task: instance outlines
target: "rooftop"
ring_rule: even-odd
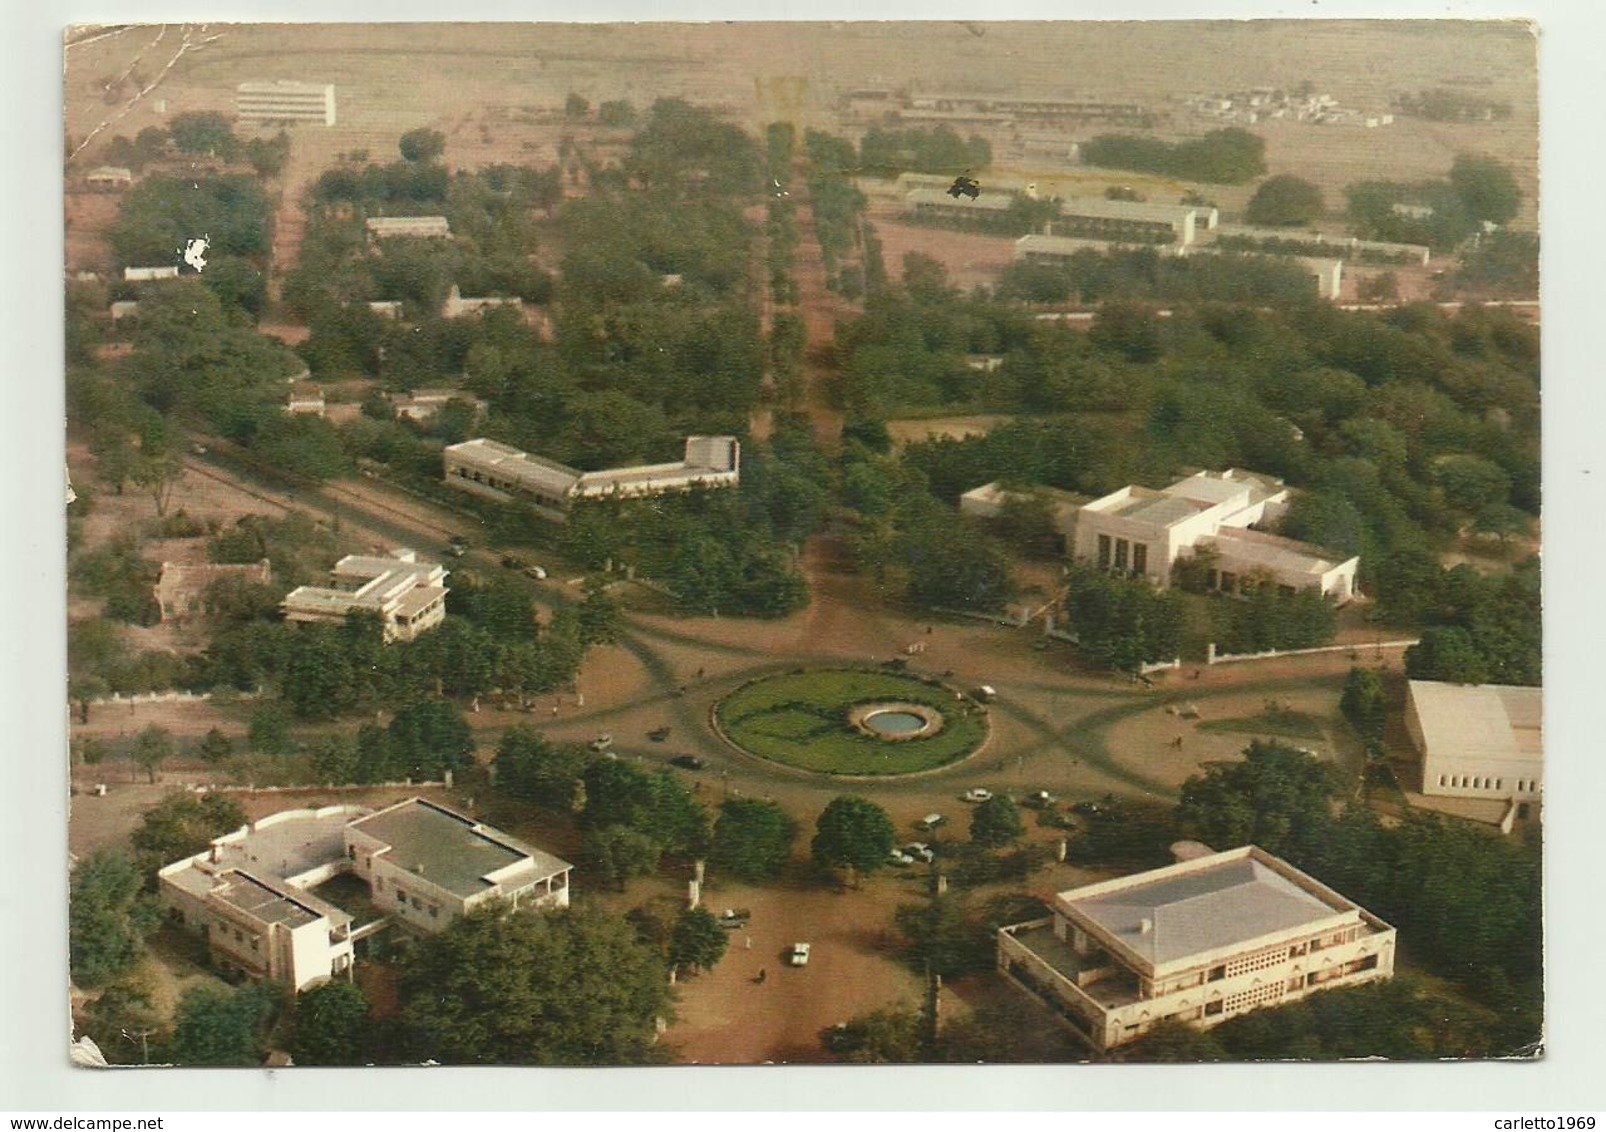
[[[1193,500],[1150,493],[1139,494],[1135,492],[1132,496],[1110,510],[1110,514],[1137,521],[1167,527],[1191,517],[1206,509],[1206,505]]]
[[[1538,763],[1542,757],[1542,688],[1498,685],[1462,685],[1413,679],[1409,684],[1410,697],[1428,749],[1434,753],[1507,758],[1526,758]]]
[[[1152,968],[1258,940],[1356,910],[1355,906],[1322,888],[1290,866],[1253,847],[1244,847],[1127,878],[1061,893],[1056,902],[1063,911],[1102,930],[1127,952]]]
[[[1287,538],[1244,528],[1223,527],[1212,536],[1220,551],[1238,563],[1286,573],[1302,573],[1318,576],[1326,573],[1347,560],[1329,551]]]
[[[241,870],[232,870],[218,878],[221,883],[215,891],[218,898],[263,923],[276,923],[294,929],[326,917],[332,923],[349,923],[351,917],[328,903],[283,885],[263,880]]]
[[[1007,211],[1015,200],[1011,195],[985,192],[973,199],[962,195],[958,197],[951,196],[946,190],[933,188],[918,188],[910,191],[905,198],[908,205],[938,205],[948,207],[971,209],[984,212],[996,212]]]
[[[447,447],[446,452],[472,464],[495,470],[520,484],[558,496],[566,495],[579,481],[582,475],[579,471],[552,460],[529,454],[505,444],[485,438],[477,438]]]
[[[553,875],[571,868],[568,863],[442,807],[414,797],[351,823],[351,827],[389,846],[386,858],[390,863],[460,897],[474,897],[495,883],[486,879],[488,875],[524,863],[532,864],[537,876]]]
[[[1175,482],[1163,489],[1166,494],[1213,504],[1242,499],[1246,505],[1262,502],[1285,493],[1287,489],[1276,479],[1237,469],[1229,469],[1223,472],[1201,471]]]

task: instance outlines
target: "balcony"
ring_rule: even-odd
[[[1144,1000],[1139,982],[1131,973],[1111,964],[1107,958],[1082,956],[1053,933],[1053,922],[1050,918],[1003,929],[1000,935],[1000,944],[1004,954],[1037,970],[1047,984],[1068,1001],[1079,1002],[1097,1016]]]

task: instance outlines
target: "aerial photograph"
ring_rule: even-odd
[[[861,1065],[1516,1059],[1544,1057],[1538,48],[1534,26],[1515,20],[1121,22],[145,24],[74,26],[64,33],[67,698],[71,796],[66,869],[73,1066],[163,1067]]]

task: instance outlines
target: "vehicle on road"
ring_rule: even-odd
[[[663,726],[648,732],[648,737],[651,741],[658,742],[666,741],[671,733],[671,728],[667,726]]]
[[[717,921],[722,928],[735,930],[746,927],[752,915],[749,909],[731,909],[727,908],[717,917]]]
[[[793,945],[788,955],[788,962],[795,967],[806,966],[810,958],[811,946],[808,942],[798,942]]]
[[[902,853],[923,863],[928,863],[932,861],[935,855],[931,848],[924,843],[917,842],[902,846]]]
[[[611,734],[607,733],[601,733],[588,744],[589,749],[593,751],[600,752],[608,750],[613,745],[613,738]]]
[[[915,864],[915,858],[898,849],[893,849],[888,857],[888,863],[895,866],[903,867]]]
[[[1031,792],[1023,799],[1022,804],[1034,808],[1044,808],[1054,805],[1056,801],[1055,796],[1045,790],[1037,790]]]
[[[920,820],[917,824],[917,828],[927,831],[935,830],[946,822],[946,818],[941,813],[930,813]]]
[[[526,567],[524,571],[527,576],[536,580],[545,580],[549,577],[546,569],[539,565],[531,565]]]
[[[968,803],[981,803],[990,800],[993,796],[992,792],[984,788],[973,788],[966,791],[962,798],[962,800]]]
[[[695,771],[704,769],[707,765],[704,759],[688,754],[681,754],[673,757],[668,760],[671,765],[684,769]]]
[[[973,694],[974,698],[981,703],[991,703],[996,699],[997,695],[996,689],[989,685],[984,684],[977,687]]]

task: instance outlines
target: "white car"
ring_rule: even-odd
[[[903,846],[901,852],[911,858],[927,864],[933,860],[935,855],[928,845],[916,842]]]
[[[975,788],[967,790],[963,796],[963,801],[970,803],[981,803],[990,800],[993,796],[989,790],[982,788]]]
[[[524,571],[527,576],[536,580],[546,580],[548,576],[547,571],[539,565],[529,565]]]
[[[806,942],[798,942],[793,945],[788,957],[788,962],[795,967],[799,967],[807,965],[810,955],[810,944]]]
[[[588,744],[589,749],[596,752],[605,752],[613,745],[613,736],[607,732],[599,735]]]
[[[888,863],[897,866],[911,866],[914,862],[915,858],[900,850],[894,848],[888,856]]]

